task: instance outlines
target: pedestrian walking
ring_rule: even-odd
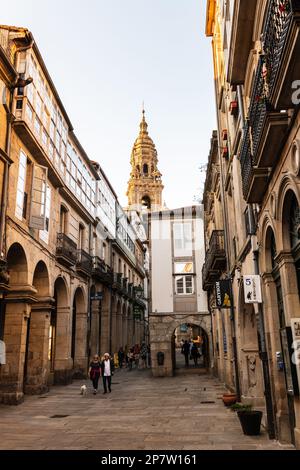
[[[197,345],[194,343],[191,350],[191,356],[194,361],[195,368],[197,365],[198,359],[200,356]]]
[[[124,352],[122,347],[121,347],[118,352],[118,358],[119,368],[122,369],[124,360]]]
[[[190,346],[187,340],[186,339],[182,348],[182,353],[184,354],[185,358],[185,367],[189,367],[189,362],[190,350]]]
[[[141,347],[140,354],[139,368],[141,369],[145,369],[146,368],[147,352],[148,352],[147,347],[145,343],[146,342],[143,342]]]
[[[93,359],[90,364],[89,371],[89,375],[90,379],[92,382],[94,391],[92,392],[95,394],[97,393],[98,387],[99,379],[101,375],[101,364],[100,359],[98,355],[95,355]]]
[[[131,348],[128,353],[128,370],[131,371],[132,369],[134,358],[134,352],[133,348]]]
[[[104,392],[102,393],[106,394],[107,392],[107,387],[108,389],[110,394],[111,392],[111,381],[114,371],[114,362],[110,357],[109,353],[104,353],[104,358],[101,363],[101,370],[103,381]]]

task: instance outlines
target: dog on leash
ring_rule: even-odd
[[[81,392],[80,394],[84,396],[88,395],[87,394],[87,387],[86,385],[82,385],[81,388]]]

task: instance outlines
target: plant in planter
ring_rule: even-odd
[[[230,407],[237,412],[243,431],[245,435],[260,435],[261,422],[263,413],[260,411],[252,409],[252,405],[235,404]]]
[[[228,406],[233,406],[237,401],[237,397],[236,393],[225,393],[224,395],[223,393],[222,399],[225,406],[230,407]]]

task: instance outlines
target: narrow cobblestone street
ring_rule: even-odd
[[[102,388],[97,396],[93,395],[88,381],[88,395],[80,396],[81,381],[75,381],[72,385],[65,387],[53,387],[48,394],[38,397],[26,397],[25,403],[15,408],[0,406],[0,449],[73,450],[77,449],[106,450],[146,450],[159,449],[172,450],[176,449],[189,450],[262,450],[291,449],[269,440],[265,432],[257,437],[243,436],[237,416],[224,406],[221,399],[223,388],[218,381],[205,375],[199,371],[185,375],[181,374],[174,378],[153,379],[149,370],[143,371],[134,370],[130,372],[124,370],[114,375],[111,395],[103,395]]]

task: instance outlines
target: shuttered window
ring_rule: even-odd
[[[27,157],[23,151],[21,150],[20,154],[19,163],[19,173],[17,187],[16,206],[16,210],[15,214],[17,218],[21,220],[23,219],[25,200],[25,187],[26,183],[27,161]]]

